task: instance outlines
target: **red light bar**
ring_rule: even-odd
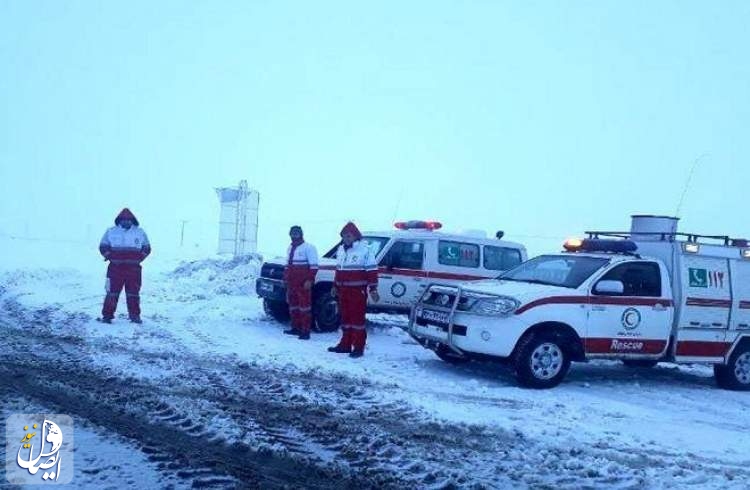
[[[565,241],[562,247],[568,252],[598,252],[621,253],[634,253],[638,248],[636,243],[630,240],[589,239],[583,239],[572,238]]]
[[[425,221],[414,220],[406,222],[398,222],[394,223],[395,228],[402,230],[417,229],[436,230],[442,228],[442,224],[440,222],[432,221]]]

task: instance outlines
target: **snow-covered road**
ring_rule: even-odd
[[[750,394],[716,389],[709,367],[664,365],[651,369],[630,369],[609,361],[575,365],[562,385],[546,392],[517,388],[513,375],[501,366],[474,364],[451,367],[414,343],[402,329],[406,318],[384,315],[370,316],[367,356],[357,360],[325,351],[337,341],[337,334],[317,334],[307,342],[281,335],[282,326],[264,317],[259,300],[252,293],[257,262],[200,261],[164,274],[147,275],[143,295],[145,325],[135,326],[120,318],[112,327],[94,322],[102,303],[102,279],[76,270],[17,270],[0,273],[0,332],[3,337],[0,361],[1,418],[31,403],[65,414],[133,454],[130,463],[143,466],[143,479],[158,478],[160,486],[277,487],[286,485],[324,488],[329,486],[451,488],[748,488],[750,483]],[[130,472],[108,471],[104,480],[87,472],[85,459],[75,461],[77,484],[144,487]]]

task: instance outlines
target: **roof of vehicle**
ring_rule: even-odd
[[[483,237],[477,236],[467,233],[450,233],[418,229],[412,230],[366,231],[362,232],[363,236],[383,237],[394,238],[416,238],[428,240],[446,240],[459,241],[487,245],[493,245],[521,249],[525,250],[525,246],[517,242],[509,241],[485,236]]]
[[[657,260],[651,257],[634,254],[611,253],[599,252],[570,252],[563,251],[556,253],[548,253],[540,255],[542,256],[578,257],[603,258],[610,260],[612,262],[620,262],[636,260]]]

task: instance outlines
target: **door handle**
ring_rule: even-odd
[[[596,305],[592,307],[592,311],[606,311],[606,306]]]
[[[653,306],[653,310],[656,311],[666,311],[667,307],[659,303],[658,303]]]
[[[389,275],[381,275],[383,274],[379,275],[380,278],[385,279],[392,279],[393,277]]]

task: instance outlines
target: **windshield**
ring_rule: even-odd
[[[369,248],[371,249],[374,257],[377,257],[380,252],[384,246],[391,239],[388,237],[365,236],[361,239],[367,243]],[[339,242],[323,256],[326,258],[336,258],[336,252],[341,242]]]
[[[610,259],[571,255],[548,255],[536,257],[501,275],[496,279],[544,284],[572,288],[577,288],[595,272],[608,263]]]

